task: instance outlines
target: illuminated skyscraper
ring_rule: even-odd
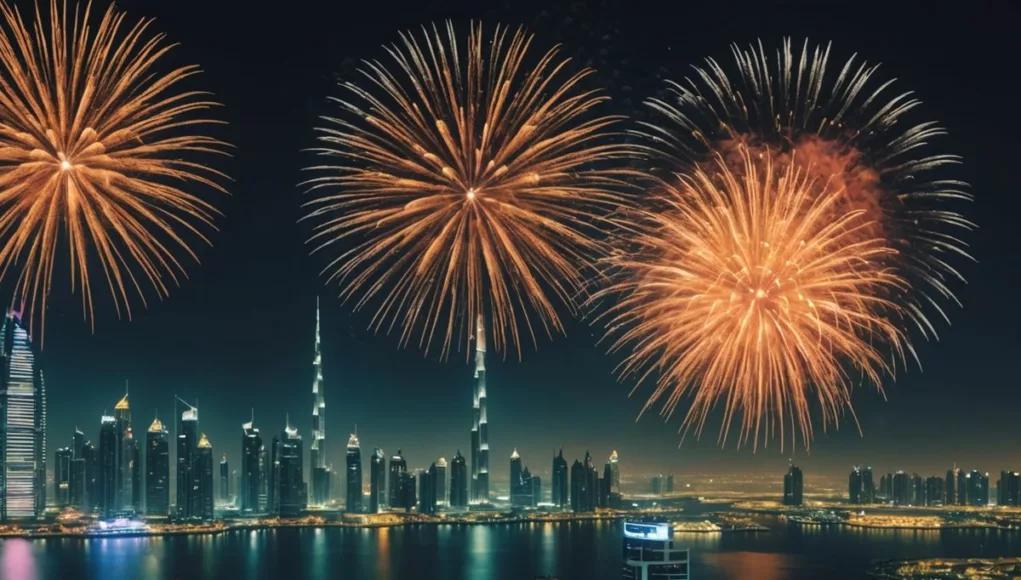
[[[102,493],[100,485],[101,481],[101,474],[99,458],[99,453],[95,445],[90,441],[85,443],[82,449],[82,458],[85,464],[85,483],[84,512],[89,513],[98,512]]]
[[[205,434],[202,434],[196,447],[197,497],[198,512],[196,516],[204,520],[212,520],[214,516],[214,467],[212,446]]]
[[[892,481],[893,501],[894,505],[904,506],[912,504],[912,493],[913,491],[911,479],[904,471],[898,471],[893,476]]]
[[[799,506],[803,505],[803,475],[801,469],[791,464],[788,471],[784,478],[784,490],[783,505],[794,506]]]
[[[388,506],[395,509],[405,507],[404,505],[401,485],[402,485],[401,477],[407,470],[407,464],[401,453],[399,448],[397,454],[391,458],[389,466],[389,481]]]
[[[572,511],[578,512],[593,511],[589,504],[589,493],[588,486],[590,482],[588,472],[584,464],[575,459],[570,471],[570,483],[571,487],[570,500]]]
[[[168,432],[165,425],[156,417],[148,429],[146,435],[146,476],[145,480],[146,498],[145,510],[147,515],[154,516],[169,516],[170,500],[170,466]]]
[[[945,477],[943,505],[946,506],[955,505],[957,502],[956,487],[957,471],[956,467],[952,470],[947,470]]]
[[[59,508],[64,508],[69,506],[71,502],[71,465],[73,454],[71,448],[65,447],[57,450],[55,454],[54,476],[54,484],[56,495],[56,503]]]
[[[370,460],[370,502],[369,509],[370,513],[379,513],[387,502],[386,471],[386,464],[384,452],[381,448],[375,448]]]
[[[126,382],[125,387],[125,395],[114,405],[114,416],[116,427],[117,444],[116,448],[117,482],[115,492],[115,503],[118,511],[127,511],[133,508],[133,491],[132,487],[133,477],[133,438],[131,434],[131,418],[129,400]]]
[[[199,416],[197,407],[188,405],[190,408],[182,412],[177,432],[177,466],[176,477],[177,495],[176,509],[178,518],[201,518],[202,507],[198,491],[200,484],[199,478],[198,453],[199,432],[198,427]]]
[[[307,508],[307,499],[305,495],[305,483],[303,477],[303,448],[302,439],[296,428],[291,427],[289,422],[279,437],[274,439],[272,464],[274,471],[272,480],[273,484],[272,494],[274,498],[273,505],[276,513],[282,516],[296,516]]]
[[[346,511],[350,513],[360,513],[362,509],[362,465],[359,440],[356,434],[351,434],[347,445],[346,456]]]
[[[449,499],[447,495],[447,462],[444,457],[440,457],[435,464],[436,468],[436,496],[437,504],[442,506],[449,505]]]
[[[263,471],[263,461],[264,449],[263,442],[258,429],[254,427],[254,411],[252,420],[243,424],[240,482],[238,491],[239,499],[239,509],[244,512],[255,513],[265,510],[266,506],[259,501],[265,502],[264,481],[267,474]]]
[[[226,453],[223,453],[221,459],[220,465],[219,494],[221,502],[225,504],[229,504],[231,499],[230,486],[230,474],[229,465]]]
[[[558,455],[553,457],[551,492],[551,501],[555,506],[564,507],[569,504],[568,487],[568,466],[566,460],[563,456],[563,451],[561,447]]]
[[[457,508],[463,508],[468,506],[468,473],[465,459],[458,449],[451,463],[450,506]]]
[[[489,503],[489,457],[486,379],[485,361],[486,345],[483,317],[480,313],[477,318],[476,333],[476,362],[474,375],[473,426],[471,433],[472,453],[472,500],[476,503]]]
[[[101,422],[98,456],[98,481],[96,486],[98,498],[94,503],[100,514],[106,517],[112,517],[118,510],[117,500],[118,476],[118,443],[116,419],[112,416],[102,415]]]
[[[437,507],[437,491],[438,493],[436,464],[434,462],[428,470],[420,474],[419,511],[424,514],[435,514]]]
[[[860,467],[856,466],[852,468],[849,477],[848,489],[849,491],[849,504],[858,504],[863,503],[861,498],[862,494],[862,475]]]
[[[70,481],[70,486],[69,493],[71,505],[80,511],[86,512],[87,508],[86,491],[86,462],[83,455],[85,444],[84,434],[76,428],[73,436]]]
[[[19,313],[9,311],[4,319],[0,335],[0,356],[3,365],[0,371],[0,521],[19,518],[42,518],[45,508],[46,466],[46,400],[43,373],[37,364],[35,351],[28,333],[21,321]]]
[[[330,497],[330,484],[331,474],[326,460],[325,439],[325,406],[320,337],[320,323],[319,302],[317,296],[316,317],[313,390],[314,404],[312,422],[312,440],[310,448],[310,462],[312,473],[312,504],[322,506],[328,504]]]
[[[522,461],[515,447],[510,457],[510,471],[509,494],[512,507],[523,507],[529,504],[531,495],[530,482],[528,482],[527,497],[525,495],[525,483],[522,477],[523,472],[522,467]]]
[[[1018,472],[1002,471],[1000,478],[997,483],[998,505],[1003,506],[1010,506],[1014,507],[1021,506],[1021,476]]]
[[[862,503],[871,504],[875,503],[876,497],[876,489],[872,468],[868,466],[862,469]]]
[[[620,483],[620,479],[619,460],[617,452],[614,449],[609,458],[608,463],[610,470],[610,475],[609,490],[611,494],[621,494]]]

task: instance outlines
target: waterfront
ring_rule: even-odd
[[[228,532],[212,535],[95,539],[59,538],[34,540],[10,539],[0,542],[0,577],[23,579],[213,579],[328,578],[417,579],[436,578],[463,579],[530,580],[538,575],[556,575],[563,579],[619,578],[621,522],[617,521],[571,521],[488,525],[417,525],[389,528],[285,528]],[[996,557],[1021,556],[1021,532],[1000,530],[886,530],[840,527],[806,528],[788,524],[776,515],[759,515],[754,519],[771,530],[763,533],[676,534],[676,541],[691,548],[693,577],[702,580],[760,579],[765,580],[830,578],[837,580],[862,579],[874,561],[882,559]]]

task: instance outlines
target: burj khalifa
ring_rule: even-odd
[[[488,503],[490,490],[489,481],[489,456],[486,381],[485,358],[486,346],[483,316],[478,314],[475,336],[476,342],[476,356],[474,378],[473,425],[471,432],[472,474],[472,497],[473,503]]]

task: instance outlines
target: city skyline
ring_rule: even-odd
[[[348,75],[357,59],[380,56],[379,44],[399,31],[438,17],[424,8],[386,19],[368,18],[366,28],[349,39],[325,40],[309,33],[311,44],[282,55],[257,47],[252,59],[284,74],[280,89],[262,87],[249,64],[234,71],[234,33],[212,34],[230,22],[227,12],[205,6],[200,23],[185,10],[126,3],[128,12],[152,14],[171,38],[182,40],[183,55],[204,65],[203,84],[224,102],[229,132],[240,148],[233,173],[239,177],[213,248],[198,248],[201,263],[169,298],[133,313],[133,321],[117,320],[110,305],[98,300],[95,334],[82,319],[77,295],[53,299],[42,359],[50,402],[46,464],[53,465],[53,450],[69,445],[76,425],[95,444],[102,412],[111,413],[127,378],[132,383],[132,414],[136,426],[149,425],[155,413],[170,418],[174,394],[200,402],[204,429],[217,452],[226,451],[232,464],[240,459],[239,426],[249,420],[252,406],[266,441],[283,428],[287,413],[306,438],[312,434],[309,391],[313,299],[322,295],[324,392],[330,404],[328,459],[336,467],[344,464],[344,439],[357,423],[365,451],[381,446],[389,458],[400,446],[412,467],[425,468],[438,457],[471,452],[466,433],[472,388],[470,352],[454,352],[446,364],[397,345],[396,337],[368,333],[368,316],[336,300],[337,291],[317,276],[323,262],[307,255],[305,226],[296,224],[304,198],[295,187],[304,158],[297,149],[311,144],[310,127],[334,81],[330,71]],[[885,43],[862,46],[843,25],[826,26],[830,12],[816,7],[792,18],[782,34],[834,41],[833,50],[843,58],[856,51],[890,69],[921,97],[925,111],[941,119],[951,132],[946,147],[965,156],[962,177],[972,183],[979,200],[968,211],[981,226],[973,240],[979,263],[964,266],[970,284],[956,290],[964,308],[952,311],[953,326],[939,325],[940,342],[918,343],[925,372],[912,367],[887,387],[888,402],[871,390],[856,390],[853,397],[865,437],[859,437],[852,418],[844,416],[839,431],[817,436],[810,453],[796,448],[794,458],[809,473],[845,477],[848,467],[867,461],[921,473],[938,473],[949,462],[967,460],[992,473],[1017,468],[1009,452],[989,443],[1010,435],[1010,403],[1015,400],[1010,363],[1018,348],[1018,314],[1010,309],[1011,289],[998,281],[999,272],[1017,270],[1018,257],[1003,249],[1013,244],[1010,223],[1017,200],[996,192],[1016,190],[1016,180],[1005,171],[1012,156],[998,123],[976,123],[966,102],[972,87],[996,74],[977,47],[947,47],[910,28],[911,14],[891,13]],[[526,348],[521,362],[490,355],[487,362],[493,484],[506,488],[503,462],[516,447],[524,458],[543,457],[563,443],[569,463],[590,450],[597,459],[617,448],[626,473],[782,473],[791,454],[771,446],[756,453],[717,448],[714,431],[677,449],[676,420],[664,425],[654,413],[635,424],[642,398],[627,399],[632,383],[618,384],[612,371],[618,360],[597,343],[600,330],[569,318],[566,337],[538,338],[538,350]],[[761,32],[751,16],[722,39],[699,33],[684,39],[647,18],[643,32],[652,53],[668,55],[672,74],[709,54],[724,58],[728,41],[750,42]],[[543,46],[565,39],[530,6],[481,14],[466,6],[450,6],[452,18],[478,16],[532,27]],[[645,97],[659,86],[656,78],[631,82],[637,97]],[[946,432],[955,435],[950,449],[928,443]],[[625,104],[618,85],[610,90],[621,111],[639,108]],[[532,469],[548,481],[548,464],[530,459]],[[950,68],[963,79],[949,88],[942,79]],[[244,122],[251,114],[266,120],[256,127]],[[995,110],[1002,96],[991,94],[985,101]]]

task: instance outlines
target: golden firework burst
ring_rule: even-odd
[[[609,258],[619,275],[614,285],[595,296],[617,298],[605,315],[614,349],[627,353],[620,369],[623,377],[655,378],[656,386],[642,412],[663,400],[662,414],[669,417],[683,399],[691,403],[681,429],[700,435],[712,410],[722,402],[723,418],[719,441],[724,445],[734,417],[740,417],[739,444],[770,437],[797,429],[807,447],[813,434],[811,409],[819,407],[824,428],[851,408],[850,393],[854,383],[863,378],[881,390],[883,375],[892,375],[912,345],[902,329],[903,308],[888,297],[906,289],[907,282],[885,265],[893,252],[882,238],[863,236],[872,226],[864,210],[851,211],[833,219],[832,206],[840,202],[842,190],[810,177],[811,172],[793,159],[777,162],[770,152],[738,147],[738,163],[718,155],[710,165],[660,185],[662,209],[644,212],[630,241],[636,245]]]
[[[194,183],[224,191],[218,181],[224,175],[190,158],[225,152],[225,143],[193,131],[212,122],[201,114],[214,105],[203,93],[177,90],[184,80],[200,72],[195,65],[164,71],[156,66],[171,48],[160,34],[149,34],[151,19],[128,26],[125,15],[109,7],[96,24],[90,9],[51,0],[47,10],[37,4],[34,22],[26,22],[19,10],[0,0],[2,23],[0,34],[0,277],[17,276],[14,302],[28,307],[32,320],[43,319],[57,261],[69,260],[72,291],[80,289],[86,318],[93,319],[93,277],[105,277],[117,311],[131,315],[129,293],[137,293],[145,304],[143,286],[151,285],[162,298],[185,271],[172,250],[179,249],[195,258],[179,229],[206,240],[199,227],[212,225],[215,207],[184,188]],[[66,257],[57,251],[66,247]]]
[[[428,352],[439,339],[443,357],[469,340],[477,313],[489,318],[493,349],[503,352],[509,346],[521,354],[522,333],[535,342],[537,328],[548,335],[562,329],[557,306],[574,307],[584,286],[586,271],[601,253],[599,229],[607,214],[624,201],[619,192],[623,172],[610,166],[629,153],[627,147],[611,142],[611,126],[620,119],[592,112],[608,98],[582,86],[591,69],[568,74],[569,63],[554,48],[529,66],[530,35],[498,26],[488,42],[479,23],[471,26],[466,45],[460,44],[449,22],[444,35],[435,25],[418,36],[408,33],[387,50],[396,67],[392,70],[378,61],[367,62],[362,72],[365,87],[344,82],[345,99],[333,99],[344,113],[343,118],[325,118],[317,153],[338,161],[311,168],[322,173],[310,182],[314,191],[327,191],[309,203],[309,218],[319,218],[312,240],[318,249],[342,247],[327,269],[331,280],[340,282],[342,299],[356,297],[356,309],[372,303],[376,306],[371,325],[375,330],[399,328],[402,345],[417,334],[419,346]]]

